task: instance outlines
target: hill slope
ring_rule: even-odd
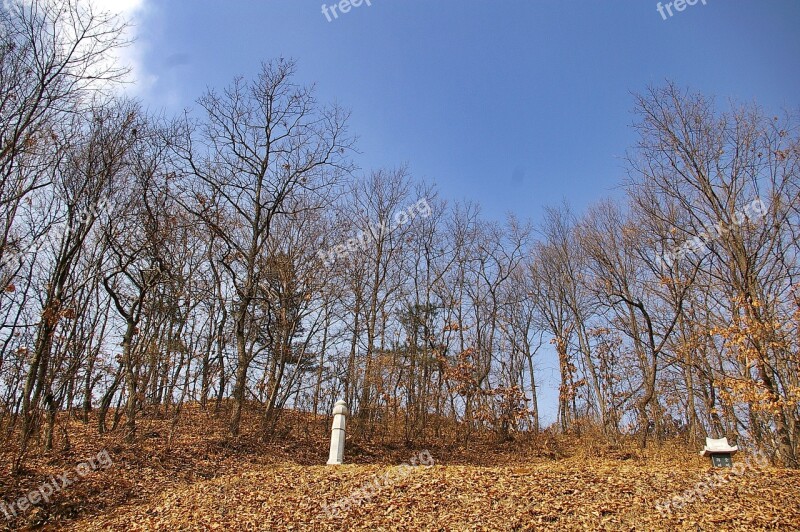
[[[390,438],[369,440],[348,434],[345,466],[326,466],[329,420],[286,411],[275,437],[265,442],[259,427],[259,409],[254,406],[245,410],[243,435],[231,439],[226,433],[227,411],[202,411],[195,405],[187,405],[177,420],[159,410],[142,417],[136,442],[124,443],[120,431],[97,435],[95,424],[63,419],[73,436],[51,451],[37,450],[28,456],[22,476],[0,475],[0,501],[9,504],[53,478],[69,472],[74,482],[42,502],[0,523],[0,528],[32,528],[48,530],[344,530],[600,530],[707,530],[800,529],[800,472],[761,466],[738,454],[735,469],[713,470],[695,450],[677,441],[641,451],[623,442],[619,447],[602,443],[600,438],[564,436],[548,433],[498,445],[490,435],[476,435],[466,449],[451,435],[413,445],[413,449]],[[80,464],[103,453],[108,465],[78,478]],[[14,446],[0,448],[1,463],[10,464]],[[672,502],[672,510],[659,512],[658,506]]]
[[[282,465],[264,466],[242,473],[168,490],[144,504],[122,508],[112,515],[78,521],[72,530],[183,530],[212,529],[235,530],[494,530],[585,529],[589,530],[742,529],[800,528],[797,487],[800,473],[775,470],[751,470],[740,474],[711,472],[694,462],[679,470],[674,462],[646,465],[629,461],[599,459],[588,462],[577,458],[524,465],[495,467],[459,466],[420,466],[408,472],[390,466],[346,465],[341,467]],[[727,482],[686,503],[684,507],[662,516],[655,506],[696,486],[706,486],[711,479],[723,479]],[[336,512],[331,506],[338,498],[352,499]],[[375,489],[365,487],[377,480],[381,486]]]

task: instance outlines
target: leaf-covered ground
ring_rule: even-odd
[[[386,440],[372,442],[348,437],[345,466],[327,467],[327,418],[313,420],[288,412],[279,434],[269,442],[261,438],[257,414],[247,412],[244,435],[234,439],[225,435],[227,412],[214,414],[187,407],[177,424],[158,411],[140,422],[137,442],[124,443],[118,430],[98,437],[94,424],[70,420],[70,441],[58,441],[55,450],[30,452],[21,475],[8,474],[14,446],[0,447],[0,502],[8,503],[40,486],[46,479],[74,469],[80,463],[104,449],[114,462],[110,467],[93,472],[54,495],[49,503],[37,505],[9,520],[0,516],[0,529],[75,530],[553,530],[800,530],[800,472],[759,466],[737,455],[738,470],[714,470],[692,449],[673,443],[643,452],[629,446],[611,447],[589,437],[583,440],[548,434],[534,439],[498,445],[490,438],[474,440],[467,449],[445,436],[435,443],[416,445],[414,449]],[[401,467],[422,451],[429,451],[433,466]],[[683,503],[664,513],[656,508],[682,495]],[[337,512],[334,502],[347,500]]]
[[[695,500],[665,516],[656,511],[656,504],[716,475],[695,463],[686,471],[677,470],[674,464],[647,465],[630,461],[567,459],[561,461],[502,467],[448,466],[418,467],[396,481],[386,482],[367,499],[342,510],[340,516],[327,515],[324,505],[363,489],[365,484],[384,477],[388,466],[352,465],[336,467],[277,464],[169,490],[145,503],[120,509],[112,514],[75,522],[74,530],[200,530],[508,530],[573,529],[596,530],[719,530],[800,529],[798,473],[769,469],[738,474],[728,473],[728,482],[705,493],[705,500]]]

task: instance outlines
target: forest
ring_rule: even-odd
[[[76,420],[98,435],[114,433],[131,442],[143,437],[140,420],[157,412],[177,427],[188,404],[223,416],[231,438],[241,433],[245,406],[254,404],[262,437],[275,438],[287,411],[327,416],[339,398],[347,402],[354,434],[420,445],[446,437],[465,447],[480,433],[491,433],[499,444],[527,434],[593,432],[611,443],[632,437],[640,447],[677,437],[699,448],[706,437],[726,438],[787,468],[798,467],[800,435],[800,126],[796,109],[766,109],[755,103],[726,102],[670,81],[641,88],[630,99],[637,142],[628,148],[618,189],[580,213],[565,203],[550,206],[537,224],[511,214],[500,222],[483,216],[479,204],[443,198],[435,185],[412,175],[413,163],[374,169],[357,168],[358,132],[350,130],[348,109],[318,99],[313,87],[298,83],[294,59],[265,59],[256,74],[201,93],[184,114],[170,117],[124,94],[127,68],[114,57],[126,45],[124,20],[75,1],[30,0],[0,11],[0,437],[14,456],[5,466],[18,473],[35,456],[70,444]],[[544,423],[539,401],[547,352],[557,361],[559,385],[555,423]]]

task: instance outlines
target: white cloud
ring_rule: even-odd
[[[145,98],[152,95],[159,78],[145,66],[145,57],[148,45],[142,37],[142,29],[147,24],[152,24],[157,11],[151,0],[76,0],[80,4],[91,4],[93,12],[116,15],[127,26],[123,38],[130,44],[115,50],[114,55],[108,58],[108,62],[118,66],[126,67],[129,71],[124,84],[118,86],[121,92],[131,96]],[[13,2],[27,3],[32,0],[0,0],[2,7],[8,10]],[[47,2],[59,2],[63,0],[43,0]]]
[[[117,50],[115,59],[130,69],[129,82],[124,87],[124,92],[133,96],[144,96],[152,89],[158,80],[157,76],[146,69],[144,59],[147,44],[141,39],[141,29],[151,14],[151,10],[147,0],[85,0],[90,2],[98,11],[116,14],[124,21],[128,23],[125,38],[131,42],[128,46]]]

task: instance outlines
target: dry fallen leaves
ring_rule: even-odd
[[[232,441],[224,437],[225,418],[188,407],[170,447],[166,448],[169,420],[151,420],[140,427],[142,437],[136,444],[126,445],[115,435],[98,437],[87,424],[82,437],[74,437],[68,453],[45,455],[31,465],[25,479],[0,478],[0,500],[8,501],[32,488],[42,477],[70,469],[68,465],[107,448],[115,464],[110,468],[91,475],[65,490],[48,506],[33,509],[10,526],[81,530],[475,530],[702,530],[800,529],[800,470],[751,469],[663,516],[655,505],[708,480],[711,474],[709,464],[688,450],[664,448],[656,455],[620,450],[605,452],[595,449],[567,457],[535,448],[472,445],[469,450],[429,445],[436,466],[419,468],[384,485],[372,496],[345,509],[341,518],[328,515],[323,506],[348,496],[411,457],[416,451],[365,441],[349,441],[347,460],[358,463],[326,467],[327,442],[323,427],[327,420],[286,419],[296,429],[273,443],[259,442],[255,423],[246,435]],[[551,436],[543,447],[553,446]]]

